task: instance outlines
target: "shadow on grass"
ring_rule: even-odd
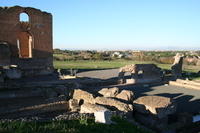
[[[0,125],[0,132],[10,133],[14,132],[15,133],[37,133],[35,132],[42,133],[108,133],[112,132],[119,133],[148,133],[148,132],[136,126],[135,126],[131,123],[127,122],[127,121],[120,118],[113,118],[113,120],[116,124],[107,125],[105,124],[101,124],[95,123],[93,119],[75,120],[65,121],[61,121],[41,122],[21,122],[17,121],[13,122],[1,122]]]

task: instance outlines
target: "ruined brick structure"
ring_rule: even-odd
[[[174,62],[172,66],[171,65],[172,75],[173,75],[175,79],[183,77],[182,76],[182,70],[183,60],[184,56],[182,54],[178,53],[177,53],[175,57],[174,55]]]
[[[16,7],[0,7],[0,49],[1,47],[0,54],[0,66],[9,65],[16,65],[19,69],[23,71],[25,75],[36,74],[42,74],[51,72],[53,69],[53,58],[52,35],[52,15],[49,13],[43,12],[37,9],[26,7],[14,6]],[[20,14],[28,14],[28,20],[25,22],[20,20]]]
[[[161,70],[162,69],[158,67],[154,64],[130,64],[132,65],[127,65],[123,67],[120,68],[119,73],[119,79],[121,83],[149,83],[160,82],[162,79],[163,75]],[[131,77],[130,79],[126,79],[125,74],[126,73],[128,73],[126,72],[131,73]]]

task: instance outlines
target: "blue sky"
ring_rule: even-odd
[[[162,50],[189,49],[200,50],[200,0],[1,0],[0,5],[3,6],[12,6],[16,5],[33,7],[52,13],[53,17],[53,32],[54,48],[77,49],[86,49],[109,50],[125,50],[129,49],[134,50],[149,50],[158,49]]]

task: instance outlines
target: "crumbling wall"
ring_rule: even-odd
[[[28,69],[36,69],[34,68],[42,69],[40,68],[46,69],[53,68],[53,58],[52,35],[52,15],[49,13],[43,12],[37,9],[26,7],[14,6],[16,7],[3,7],[5,8],[0,7],[0,41],[8,42],[10,50],[11,56],[10,55],[11,64],[18,65],[23,71],[23,69],[27,69],[27,63],[28,65]],[[25,13],[29,16],[29,20],[28,22],[24,22],[20,21],[20,15],[21,13]],[[26,62],[26,64],[23,63]]]
[[[153,64],[130,64],[132,65],[127,65],[121,68],[120,67],[119,75],[119,79],[121,83],[127,83],[127,81],[133,83],[143,83],[160,82],[162,79],[162,72],[160,68]],[[126,82],[125,73],[127,72],[131,73],[131,79],[128,79]]]
[[[175,79],[183,77],[182,76],[182,72],[183,58],[184,56],[179,53],[178,52],[174,58],[174,62],[172,66],[171,65],[172,75],[173,75]]]

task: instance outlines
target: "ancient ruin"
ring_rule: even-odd
[[[78,119],[83,116],[94,118],[96,122],[111,124],[111,116],[119,116],[132,121],[136,121],[136,126],[142,124],[159,132],[166,131],[166,129],[171,129],[175,130],[186,125],[186,123],[192,120],[190,115],[177,114],[178,110],[177,99],[183,95],[183,93],[172,94],[175,87],[164,89],[162,87],[173,85],[199,90],[200,83],[191,81],[182,80],[170,81],[172,76],[176,78],[180,78],[182,74],[183,55],[176,54],[174,63],[172,67],[172,74],[168,80],[162,69],[153,64],[137,64],[127,65],[119,69],[97,70],[101,75],[93,74],[98,77],[89,77],[88,75],[80,77],[77,76],[78,70],[72,70],[59,69],[53,73],[52,29],[52,15],[33,8],[16,6],[7,8],[9,7],[0,8],[0,89],[2,89],[0,96],[1,101],[0,106],[0,120],[15,120],[26,118],[32,120],[35,116],[35,120],[65,120]],[[180,119],[174,120],[172,124],[170,122],[170,115],[180,115]],[[37,76],[38,80],[31,81],[35,75],[47,75],[43,80],[39,81],[42,76]],[[155,92],[150,85],[159,86],[153,83],[163,84]],[[102,79],[100,77],[104,77],[103,73],[107,74],[105,77],[111,74],[112,71],[113,77]],[[22,20],[21,15],[26,15],[28,19],[26,21]],[[24,79],[16,80],[24,76],[30,76]],[[173,127],[176,123],[180,127]],[[190,98],[189,94],[185,99]],[[167,94],[165,91],[169,91]]]
[[[0,67],[15,65],[18,70],[22,71],[22,76],[33,75],[39,75],[51,73],[53,69],[53,63],[52,30],[52,15],[49,13],[43,12],[37,9],[26,7],[14,6],[16,7],[0,7],[0,25],[1,29],[0,30]],[[23,14],[28,18],[25,20],[23,20]]]
[[[160,82],[162,80],[162,76],[163,76],[161,69],[154,64],[130,64],[132,65],[127,65],[121,68],[120,67],[119,74],[119,79],[121,83],[143,83]],[[131,78],[127,79],[126,80],[125,73],[127,72],[131,73]]]
[[[174,58],[175,59],[173,65],[171,66],[172,74],[173,75],[175,79],[182,77],[182,71],[183,59],[183,55],[182,55],[179,53],[178,52]]]

